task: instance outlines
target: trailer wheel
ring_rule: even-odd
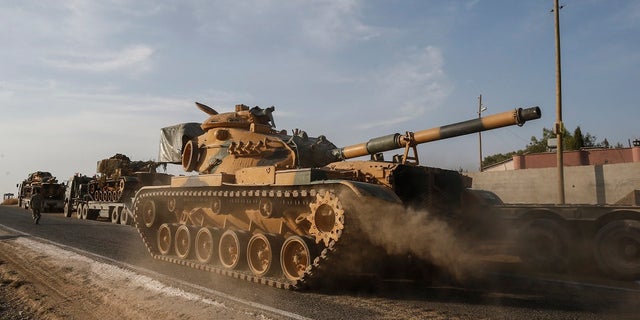
[[[64,216],[67,217],[67,218],[72,216],[72,206],[68,203],[70,202],[66,201],[64,207]]]
[[[82,216],[81,219],[85,220],[89,219],[88,218],[89,209],[87,205],[84,205],[83,208],[82,212]]]
[[[77,207],[75,217],[78,219],[82,219],[82,216],[83,204],[79,204]]]
[[[120,223],[123,225],[131,225],[133,221],[133,219],[131,218],[129,210],[127,208],[123,208],[121,212],[120,213]]]
[[[629,279],[634,280],[640,278],[640,221],[632,220],[619,220],[608,223],[598,231],[595,237],[594,252],[595,259],[600,269],[607,275],[622,279]]]
[[[517,246],[518,254],[525,266],[541,271],[546,271],[561,272],[566,270],[568,263],[568,246],[569,240],[568,231],[556,220],[545,218],[531,220],[520,229],[517,240]]]
[[[111,222],[114,224],[119,224],[120,222],[120,216],[121,212],[119,208],[117,207],[116,207],[112,210],[111,217]]]

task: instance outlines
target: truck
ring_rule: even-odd
[[[131,161],[126,155],[117,154],[109,158],[97,161],[97,174],[91,177],[80,174],[76,174],[68,179],[64,201],[64,213],[66,217],[74,216],[79,219],[89,219],[94,220],[99,218],[108,220],[116,224],[132,224],[132,217],[130,211],[132,198],[137,190],[144,186],[151,186],[169,184],[171,174],[155,172],[161,163],[153,161]]]
[[[510,235],[505,237],[512,242],[508,253],[516,254],[525,266],[534,270],[546,272],[581,272],[585,270],[598,272],[608,278],[624,280],[640,280],[640,190],[634,190],[614,204],[529,204],[503,203],[495,193],[483,190],[476,193],[491,204],[490,210],[497,218],[505,221],[509,228]]]
[[[36,191],[41,193],[44,199],[44,208],[43,212],[56,212],[63,209],[65,189],[65,184],[58,181],[50,172],[42,171],[36,171],[28,175],[27,178],[15,186],[18,188],[18,206],[26,209],[30,209],[30,198]]]

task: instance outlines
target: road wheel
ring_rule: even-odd
[[[195,255],[197,260],[202,263],[208,263],[212,260],[215,255],[215,249],[218,248],[219,230],[214,228],[201,227],[196,235],[195,240]]]
[[[235,269],[240,268],[242,262],[247,260],[245,258],[247,238],[245,232],[239,231],[228,230],[222,234],[219,242],[218,251],[219,260],[222,266],[227,269]]]
[[[158,228],[157,237],[157,244],[158,250],[161,255],[168,255],[172,252],[173,246],[173,236],[176,229],[175,225],[167,224],[169,223],[164,223]]]
[[[520,230],[517,240],[517,245],[519,256],[525,265],[539,271],[547,271],[558,272],[565,271],[568,265],[568,248],[569,240],[568,231],[556,220],[545,218],[540,218],[527,222]]]
[[[635,280],[640,278],[640,221],[632,220],[619,220],[608,223],[598,231],[595,238],[594,251],[594,257],[600,269],[606,274],[615,278]]]
[[[141,214],[144,225],[148,228],[154,227],[158,221],[158,217],[156,209],[155,201],[148,199],[145,200],[143,200],[141,211]]]
[[[281,248],[280,259],[282,270],[286,278],[292,281],[296,281],[302,278],[308,267],[311,266],[313,259],[315,259],[315,253],[313,240],[296,236],[291,236],[285,240]]]
[[[192,250],[194,241],[193,228],[185,225],[180,225],[177,229],[175,235],[175,249],[176,255],[182,259],[188,259],[194,251]]]
[[[278,268],[281,242],[277,236],[269,234],[255,234],[249,240],[247,248],[247,259],[250,270],[257,276],[263,276],[273,274]]]

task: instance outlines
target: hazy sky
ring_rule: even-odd
[[[415,131],[477,117],[478,97],[482,93],[487,115],[521,107],[540,105],[544,118],[519,126],[483,133],[483,155],[523,149],[532,136],[541,136],[543,127],[551,128],[555,120],[555,57],[552,0],[504,1],[285,0],[177,1],[142,0],[64,1],[0,0],[0,192],[16,192],[15,185],[35,170],[49,171],[63,181],[76,172],[94,174],[97,161],[122,152],[134,160],[157,159],[159,128],[183,122],[199,122],[207,118],[192,103],[197,100],[221,111],[230,111],[235,104],[276,106],[275,121],[279,129],[305,129],[312,137],[323,134],[337,145],[348,145],[393,132]],[[590,134],[627,145],[629,139],[640,138],[640,1],[564,0],[561,18],[564,123],[572,131],[577,125]],[[422,165],[476,171],[478,166],[478,135],[473,135],[419,146]]]

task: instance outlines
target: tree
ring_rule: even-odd
[[[585,141],[584,143],[584,138],[582,134],[580,126],[577,126],[574,132],[573,137],[574,143],[572,147],[573,150],[579,150],[584,147]]]

